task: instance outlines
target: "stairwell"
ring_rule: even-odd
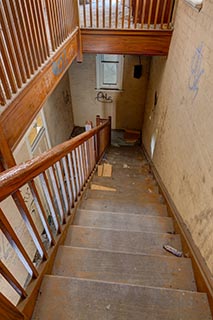
[[[59,248],[51,275],[45,276],[41,287],[33,317],[34,320],[106,319],[128,319],[137,320],[141,319],[202,320],[212,319],[206,294],[197,292],[196,284],[190,259],[185,257],[177,257],[163,249],[163,245],[168,244],[180,251],[182,250],[180,235],[174,233],[174,226],[172,218],[168,216],[167,209],[163,198],[159,193],[157,184],[150,171],[149,166],[139,147],[131,147],[109,148],[105,160],[113,165],[113,172],[112,177],[97,177],[97,171],[93,178],[93,183],[115,188],[117,191],[99,191],[88,189],[85,194],[79,206],[73,223],[70,227],[64,245]]]

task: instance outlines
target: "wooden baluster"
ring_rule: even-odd
[[[21,8],[23,15],[24,22],[27,34],[27,37],[29,41],[29,45],[33,60],[34,68],[34,70],[37,70],[38,68],[38,64],[39,64],[36,53],[36,50],[32,33],[30,21],[28,13],[28,9],[26,6],[25,0],[22,1],[21,4],[20,3],[19,4],[20,0],[18,0],[18,3],[16,4],[20,5]]]
[[[56,14],[57,19],[58,31],[60,41],[59,45],[60,44],[63,42],[63,37],[62,26],[60,14],[60,0],[56,0],[55,2]]]
[[[112,0],[109,0],[109,28],[111,28],[112,14]]]
[[[14,289],[22,298],[26,298],[27,296],[27,294],[23,287],[20,284],[9,270],[3,263],[0,259],[0,274],[2,274],[2,275]]]
[[[65,4],[64,0],[61,0],[61,13],[63,25],[63,37],[64,41],[66,39],[68,35],[67,22],[67,14],[65,10]]]
[[[105,0],[102,0],[102,7],[103,5],[102,10],[102,16],[103,24],[103,28],[105,28]]]
[[[50,49],[48,44],[47,35],[47,29],[44,18],[44,11],[43,4],[42,0],[37,0],[36,4],[37,6],[38,13],[39,19],[40,28],[41,32],[43,46],[44,48],[46,60],[50,55]]]
[[[48,204],[51,215],[52,216],[54,225],[57,233],[61,233],[62,230],[61,227],[59,219],[57,213],[54,203],[50,188],[47,177],[45,172],[44,172],[39,175],[39,176],[42,187],[46,200]]]
[[[58,208],[62,223],[66,223],[66,220],[64,210],[62,204],[62,200],[58,184],[57,178],[55,172],[55,168],[51,166],[49,169],[50,176],[53,187],[54,192]]]
[[[0,70],[2,85],[4,89],[4,91],[3,93],[3,90],[1,86],[1,105],[5,105],[6,103],[5,97],[6,96],[7,99],[9,99],[13,96],[12,95],[8,81],[8,79],[6,75],[5,71],[3,67],[2,61],[0,58]],[[6,93],[5,94],[4,96],[4,92]]]
[[[73,150],[71,154],[72,154],[73,163],[74,167],[75,179],[77,188],[78,196],[80,193],[80,183],[77,167],[77,163],[75,150]]]
[[[171,28],[170,27],[170,25],[172,21],[172,14],[174,6],[174,0],[170,0],[169,6],[170,4],[168,17],[167,24],[167,29]]]
[[[69,197],[69,203],[70,207],[72,207],[73,201],[73,196],[71,186],[71,182],[69,170],[68,165],[68,161],[67,157],[64,157],[62,160],[64,170],[65,174],[67,189]]]
[[[0,105],[3,106],[6,104],[6,100],[4,90],[3,92],[3,88],[0,82]],[[7,82],[6,84],[6,90],[7,88]],[[1,68],[0,71],[1,73]]]
[[[155,12],[154,25],[154,29],[156,29],[157,22],[158,20],[158,16],[159,10],[160,0],[157,0],[156,11]]]
[[[14,24],[13,17],[11,13],[11,9],[9,5],[8,0],[2,0],[3,6],[4,4],[4,9],[7,21],[8,29],[9,27],[10,34],[14,48],[16,55],[16,59],[17,59],[20,71],[22,83],[26,83],[27,79],[25,67],[23,60],[23,56],[21,50],[20,51],[19,41],[17,35],[17,31]]]
[[[82,188],[85,184],[85,173],[84,169],[83,156],[82,145],[80,145],[79,148],[79,154],[80,166],[82,178]]]
[[[42,62],[42,59],[40,49],[39,43],[38,36],[36,29],[35,22],[35,18],[33,12],[32,5],[31,1],[29,1],[25,0],[26,5],[28,13],[29,19],[29,23],[31,28],[33,43],[34,41],[34,46],[37,59],[38,63],[38,66],[41,66]]]
[[[38,272],[34,265],[23,246],[15,233],[6,217],[0,207],[0,228],[9,242],[10,244],[13,248],[21,261],[27,270],[29,274],[35,278],[38,276]]]
[[[18,209],[24,221],[29,232],[38,251],[40,255],[43,260],[47,260],[48,256],[47,252],[42,241],[34,222],[23,198],[20,191],[16,191],[16,192],[12,194],[12,197],[15,202]]]
[[[25,40],[24,42],[23,32],[21,28],[20,21],[21,17],[19,17],[17,13],[17,9],[15,7],[13,0],[9,0],[10,7],[12,16],[13,17],[12,19],[16,30],[18,41],[20,48],[23,61],[27,78],[30,78],[31,73],[30,72],[30,67],[27,54]]]
[[[123,0],[122,7],[122,28],[124,28],[125,16],[125,0]]]
[[[167,0],[164,0],[162,13],[161,20],[161,29],[163,29],[164,20],[165,12],[166,8]]]
[[[38,0],[36,2],[36,3],[32,1],[32,12],[34,19],[35,34],[37,35],[38,43],[38,49],[40,53],[41,63],[44,63],[46,57],[45,56],[45,51],[44,45],[42,41],[41,28],[40,28],[38,12],[38,8],[36,4]]]
[[[90,12],[90,26],[92,29],[93,25],[93,18],[92,5],[92,0],[89,0]]]
[[[56,5],[55,1],[58,1],[56,0],[50,0],[52,4],[51,11],[53,19],[54,31],[54,36],[56,40],[56,49],[60,44],[59,30],[58,27],[58,21],[56,9]]]
[[[145,19],[145,15],[146,5],[147,4],[146,0],[143,0],[142,12],[141,17],[141,29],[143,29]]]
[[[83,161],[84,171],[85,181],[87,180],[88,176],[88,172],[87,161],[88,163],[87,159],[86,150],[86,146],[85,141],[82,145],[82,151]]]
[[[23,313],[20,312],[17,307],[15,307],[1,292],[0,294],[0,318],[6,320],[26,320],[26,319]]]
[[[84,25],[85,29],[87,25],[86,20],[86,0],[83,0],[83,11]]]
[[[77,167],[79,179],[80,185],[80,190],[82,190],[83,184],[83,178],[81,164],[80,160],[80,156],[79,147],[78,147],[75,149],[77,162]]]
[[[96,0],[96,27],[99,28],[99,0]]]
[[[116,4],[115,17],[115,27],[117,30],[118,24],[118,0],[116,0]]]
[[[153,2],[153,0],[150,0],[149,7],[148,22],[147,26],[149,30],[150,27],[152,14]]]
[[[50,35],[52,47],[52,50],[55,51],[57,47],[57,45],[55,35],[55,28],[54,21],[52,13],[52,1],[48,0],[46,0],[47,15],[49,24]]]
[[[14,74],[16,81],[17,86],[18,86],[20,89],[22,85],[22,81],[20,71],[16,57],[16,52],[15,52],[11,36],[8,29],[7,22],[3,8],[2,4],[1,6],[0,4],[0,14],[1,28],[3,32],[5,41],[7,48],[7,52],[9,56],[11,61]],[[3,46],[4,48],[4,45]]]
[[[50,228],[47,218],[46,213],[41,200],[38,192],[34,181],[33,180],[28,183],[28,184],[30,188],[34,201],[36,207],[38,212],[44,228],[47,236],[49,240],[50,244],[54,245],[55,243],[54,237]]]
[[[72,186],[73,193],[74,199],[72,206],[73,205],[74,208],[74,201],[78,200],[77,199],[77,193],[75,181],[73,167],[71,154],[68,154],[68,161],[70,173]]]
[[[132,0],[129,0],[129,5],[128,20],[128,28],[130,28],[131,24],[131,18],[132,4]]]
[[[64,176],[63,178],[61,163],[59,162],[57,162],[56,165],[57,170],[60,184],[63,197],[63,198],[65,209],[66,214],[69,214],[70,209],[69,211],[70,205],[68,203],[68,197],[64,182]]]
[[[139,2],[139,0],[136,0],[135,12],[134,23],[134,28],[136,29],[137,28],[138,16]]]
[[[88,141],[85,141],[84,144],[84,149],[85,159],[86,173],[86,177],[88,178],[90,173],[89,171],[89,167],[88,152],[88,143],[87,145]]]
[[[27,61],[28,61],[31,74],[33,74],[35,71],[36,67],[34,63],[34,57],[33,59],[32,49],[28,35],[27,25],[26,24],[23,11],[22,12],[22,7],[19,2],[19,1],[14,2],[13,0],[9,0],[11,5],[11,9],[14,5],[14,12],[16,12],[16,16],[19,18],[15,19],[15,20],[19,21],[21,33],[23,37],[23,47],[24,46],[26,51]],[[22,41],[22,40],[20,41],[21,43]]]

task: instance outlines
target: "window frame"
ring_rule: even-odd
[[[96,89],[101,90],[102,90],[123,91],[123,74],[124,60],[124,56],[122,55],[114,55],[112,56],[116,56],[119,58],[116,60],[104,60],[104,55],[107,55],[105,54],[97,54],[96,57]],[[115,63],[117,67],[116,70],[117,80],[116,84],[112,83],[113,84],[104,84],[104,64],[108,64],[106,63]]]

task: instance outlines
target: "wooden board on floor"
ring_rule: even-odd
[[[106,191],[115,192],[116,190],[116,188],[104,186],[103,185],[93,184],[93,182],[90,186],[90,189],[93,190],[97,190]]]
[[[111,177],[112,175],[112,165],[110,164],[104,164],[103,167],[103,177]]]

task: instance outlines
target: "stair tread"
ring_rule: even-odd
[[[123,180],[122,182],[113,178],[100,177],[96,176],[98,177],[94,177],[92,181],[93,184],[103,185],[108,187],[112,187],[117,189],[117,191],[124,192],[126,192],[132,189],[133,189],[136,191],[142,192],[145,193],[145,192],[150,193],[158,193],[158,186],[153,183],[149,183],[145,181],[140,182],[142,181],[134,180],[136,179],[126,181],[126,183],[125,184]]]
[[[163,233],[136,232],[115,230],[111,229],[97,228],[77,226],[70,226],[67,235],[65,242],[65,246],[71,245],[75,247],[82,247],[99,249],[103,250],[107,250],[123,252],[136,253],[145,253],[163,255],[172,255],[162,248],[164,244],[168,244],[172,246],[178,250],[182,250],[181,241],[179,235],[174,235]]]
[[[160,233],[174,232],[174,227],[172,218],[169,217],[153,216],[137,214],[119,213],[104,212],[82,210],[78,210],[74,220],[74,225],[89,226],[93,227],[114,228],[118,230],[134,231],[162,232]]]
[[[67,320],[112,320],[116,319],[127,320],[139,320],[143,319],[150,320],[156,319],[161,320],[212,320],[209,308],[206,294],[181,290],[176,290],[119,284],[87,280],[45,275],[42,285],[37,303],[32,320],[56,320],[60,319]]]
[[[113,282],[122,283],[137,284],[147,286],[182,289],[193,291],[197,291],[190,259],[164,256],[129,254],[131,253],[111,252],[107,251],[83,248],[77,248],[69,246],[60,246],[56,257],[52,272],[55,275],[59,275],[69,277],[74,277]]]
[[[126,198],[124,195],[123,199],[116,199],[116,201],[114,201],[107,199],[96,199],[86,198],[82,199],[80,206],[81,209],[96,210],[106,211],[117,212],[127,212],[149,214],[156,214],[157,212],[161,213],[165,213],[166,216],[167,214],[167,209],[166,205],[159,203],[143,203],[131,200],[131,201],[126,200]]]

